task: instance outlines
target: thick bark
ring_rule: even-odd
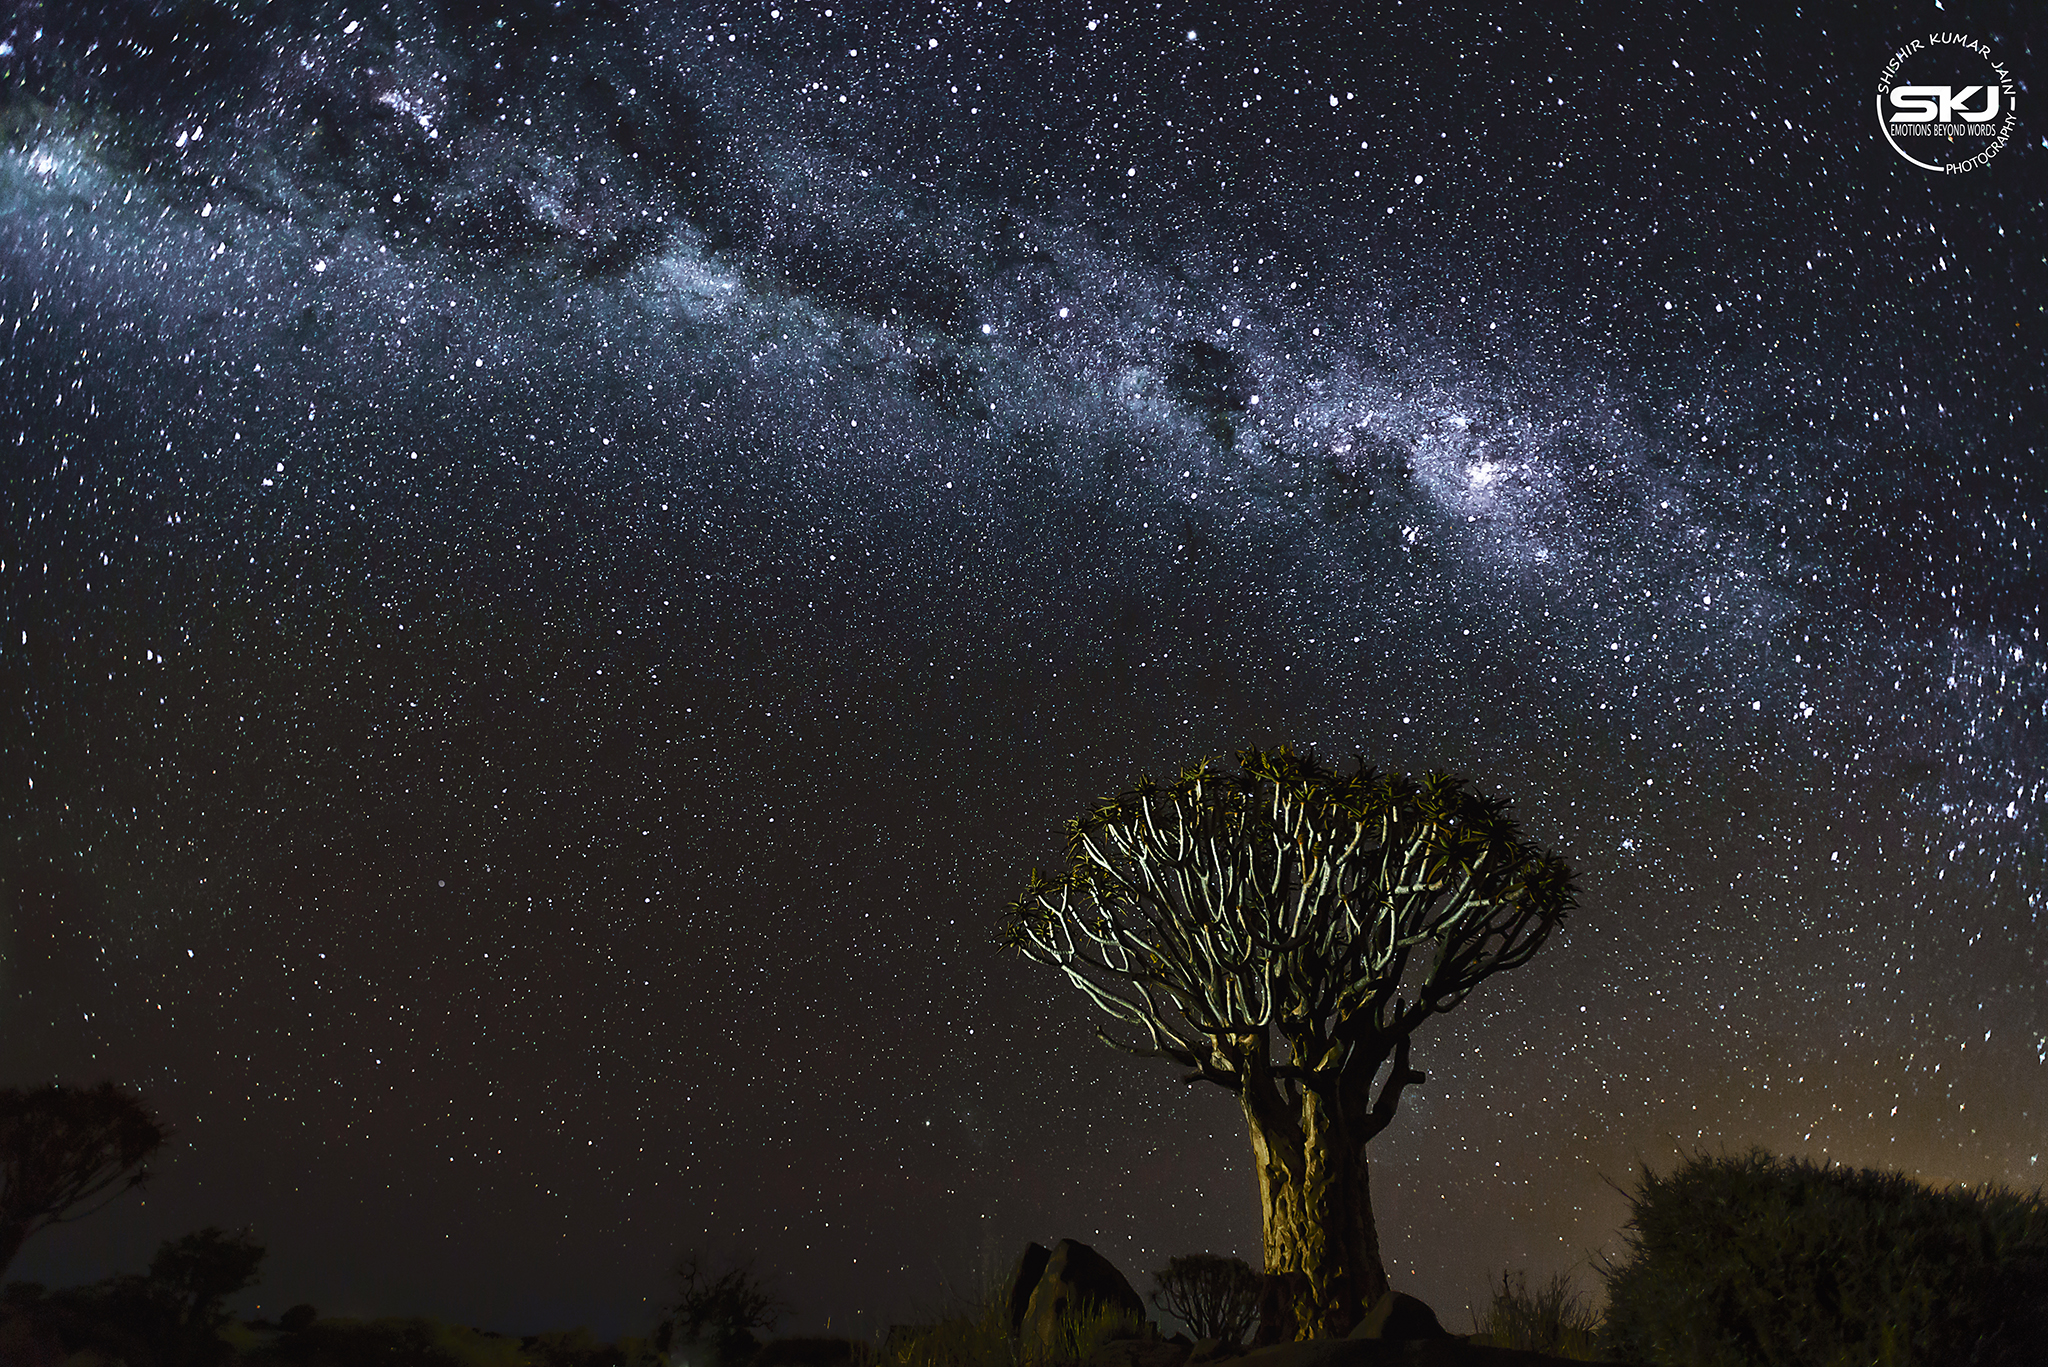
[[[1243,1095],[1260,1189],[1265,1265],[1268,1274],[1301,1274],[1288,1279],[1294,1303],[1288,1310],[1297,1337],[1342,1337],[1389,1287],[1371,1209],[1365,1144],[1354,1136],[1337,1107],[1316,1092],[1305,1088],[1291,1101],[1274,1090],[1248,1087]]]

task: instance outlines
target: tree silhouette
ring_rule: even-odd
[[[1239,752],[1236,772],[1205,759],[1163,785],[1147,777],[1068,826],[1066,870],[1052,877],[1033,871],[1023,896],[1009,906],[1006,943],[1034,961],[1056,967],[1101,1010],[1144,1034],[1136,1043],[1096,1034],[1125,1051],[1169,1060],[1236,1094],[1248,1122],[1262,1204],[1265,1273],[1281,1277],[1282,1306],[1300,1337],[1343,1335],[1389,1287],[1370,1204],[1366,1145],[1392,1122],[1404,1088],[1426,1080],[1410,1063],[1410,1036],[1430,1015],[1454,1009],[1485,976],[1527,962],[1576,901],[1571,869],[1558,857],[1522,840],[1501,804],[1450,775],[1382,775],[1363,766],[1343,775],[1285,747]]]
[[[107,1082],[86,1090],[57,1084],[32,1089],[0,1088],[0,1276],[4,1273],[27,1238],[46,1226],[79,1219],[149,1178],[147,1165],[171,1132],[133,1098]]]
[[[148,1282],[167,1303],[179,1324],[212,1334],[232,1318],[225,1304],[230,1297],[257,1281],[266,1250],[246,1228],[232,1235],[213,1225],[162,1244],[149,1266]]]
[[[1155,1306],[1178,1317],[1197,1338],[1241,1342],[1247,1337],[1256,1316],[1261,1290],[1261,1277],[1240,1258],[1203,1253],[1170,1258],[1167,1269],[1152,1274],[1157,1288],[1151,1297]]]
[[[716,1272],[702,1255],[692,1250],[681,1254],[674,1270],[678,1291],[670,1313],[656,1329],[655,1345],[665,1355],[674,1346],[696,1344],[708,1349],[715,1364],[729,1364],[746,1359],[758,1343],[753,1331],[772,1329],[788,1307],[774,1296],[765,1282],[754,1274],[751,1258],[734,1259]]]

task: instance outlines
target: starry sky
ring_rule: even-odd
[[[1400,1121],[1373,1145],[1375,1197],[1390,1272],[1458,1327],[1502,1269],[1585,1269],[1618,1242],[1637,1165],[1746,1145],[1957,1181],[2038,1185],[2048,1094],[2044,373],[2042,37],[2022,4],[1787,7],[1358,4],[1341,23],[1292,4],[877,0],[19,4],[0,23],[0,803],[0,1082],[118,1079],[178,1130],[148,1194],[30,1243],[10,1275],[62,1285],[141,1267],[158,1241],[204,1224],[253,1224],[271,1255],[245,1312],[429,1313],[499,1328],[645,1332],[679,1249],[756,1250],[805,1331],[866,1333],[928,1312],[1033,1239],[1091,1241],[1137,1281],[1178,1252],[1259,1253],[1244,1125],[1228,1095],[1094,1043],[1096,1017],[1056,975],[997,949],[1001,907],[1094,797],[1196,756],[1285,741],[1388,768],[1466,772],[1580,871],[1582,906],[1535,960],[1426,1027]],[[2016,79],[2019,133],[1988,167],[1931,175],[1885,145],[1870,96],[1893,49],[1936,28],[1986,41]]]

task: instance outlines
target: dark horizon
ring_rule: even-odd
[[[646,1333],[676,1253],[754,1248],[798,1313],[783,1331],[877,1333],[1037,1242],[1088,1241],[1139,1286],[1174,1253],[1260,1254],[1245,1123],[1226,1094],[1101,1047],[1081,996],[996,944],[1002,906],[1060,853],[1060,823],[1143,772],[1283,740],[1388,769],[1465,772],[1580,871],[1581,907],[1548,946],[1417,1038],[1418,1086],[1374,1148],[1373,1197],[1389,1272],[1458,1329],[1502,1269],[1548,1273],[1614,1250],[1638,1165],[1742,1148],[2034,1189],[2048,1097],[2041,828],[2048,665],[2042,634],[2043,132],[2029,100],[2044,54],[2019,5],[1907,6],[1850,19],[1687,11],[1622,19],[1382,5],[1338,25],[1289,7],[783,4],[131,3],[26,5],[0,24],[0,699],[0,1085],[116,1079],[178,1130],[148,1193],[29,1242],[7,1277],[65,1286],[143,1267],[161,1240],[251,1223],[270,1255],[243,1312],[421,1313],[493,1329]],[[1888,56],[1930,27],[1983,39],[2019,82],[2019,133],[1979,170],[1930,174],[1887,147],[1870,100]]]

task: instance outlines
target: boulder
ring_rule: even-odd
[[[1061,1320],[1091,1308],[1110,1307],[1143,1321],[1146,1307],[1124,1276],[1106,1259],[1089,1246],[1070,1239],[1061,1241],[1054,1247],[1032,1291],[1019,1326],[1019,1339],[1033,1344],[1056,1343]]]
[[[1013,1340],[1017,1337],[1032,1295],[1050,1259],[1050,1251],[1034,1241],[1028,1244],[1015,1265],[1006,1284],[1004,1302],[1007,1318],[1008,1334]]]
[[[1377,1301],[1347,1336],[1352,1339],[1372,1339],[1404,1341],[1449,1337],[1431,1308],[1418,1298],[1391,1289]]]
[[[1246,1352],[1245,1348],[1234,1340],[1219,1338],[1208,1338],[1193,1344],[1189,1361],[1192,1367],[1201,1367],[1205,1364],[1218,1362],[1241,1356]]]

